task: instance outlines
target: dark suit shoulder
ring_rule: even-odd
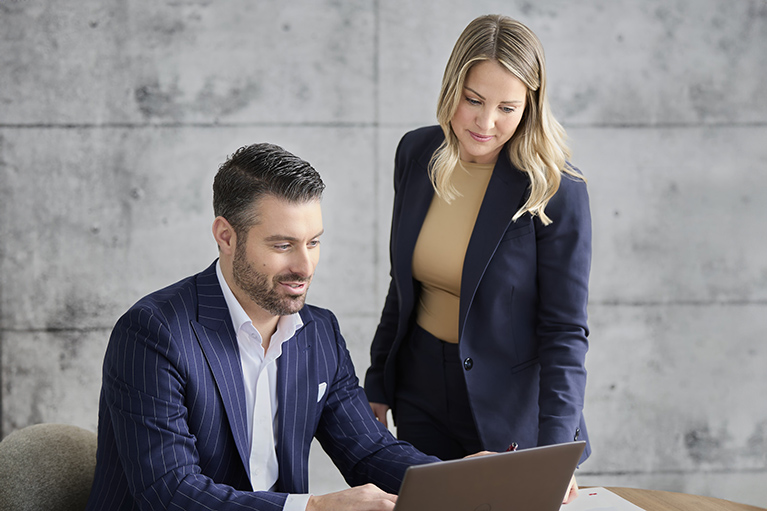
[[[184,278],[166,287],[146,295],[133,305],[130,309],[148,309],[166,311],[172,315],[173,311],[177,314],[183,313],[191,318],[195,317],[199,299],[205,300],[209,297],[213,300],[219,300],[223,301],[223,297],[216,273],[216,263],[215,261],[207,268],[198,274]]]
[[[216,262],[214,261],[208,268],[197,274],[180,280],[175,283],[147,295],[134,304],[122,318],[133,318],[142,324],[152,317],[166,325],[174,324],[178,325],[183,324],[188,325],[190,320],[199,321],[206,317],[207,324],[215,329],[220,327],[219,321],[228,319],[229,315],[216,273]]]
[[[444,140],[444,134],[440,125],[433,125],[419,128],[408,132],[404,135],[400,141],[398,149],[398,155],[409,160],[414,159],[428,162],[434,152]]]
[[[143,297],[134,304],[131,309],[140,309],[165,310],[174,306],[174,303],[181,301],[190,306],[190,300],[196,302],[197,296],[196,280],[195,277],[188,277],[159,290],[153,292]]]
[[[588,189],[587,184],[584,180],[567,174],[563,174],[557,191],[547,204],[545,211],[553,223],[547,226],[539,225],[540,231],[552,234],[556,232],[576,232],[590,236],[591,228],[591,219]],[[537,222],[541,221],[536,217]]]
[[[555,208],[559,207],[570,208],[574,207],[578,209],[584,207],[588,207],[588,195],[587,184],[585,180],[568,174],[563,173],[561,179],[559,188],[551,200],[549,204]],[[582,175],[579,169],[572,167],[573,170]]]

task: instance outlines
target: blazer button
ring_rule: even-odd
[[[463,363],[464,367],[467,371],[472,369],[473,365],[473,361],[472,358],[468,357],[463,361]]]

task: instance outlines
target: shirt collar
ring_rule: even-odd
[[[239,302],[234,295],[224,277],[220,265],[220,259],[216,264],[216,274],[228,308],[235,333],[239,331],[245,323],[253,323]],[[280,316],[277,326],[276,334],[281,338],[286,340],[292,337],[299,328],[303,327],[303,322],[298,312],[285,316]]]

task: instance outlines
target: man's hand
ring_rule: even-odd
[[[393,510],[397,499],[396,495],[387,493],[372,484],[365,484],[367,485],[355,487],[337,492],[324,495],[310,497],[305,511],[389,511]]]
[[[568,488],[566,492],[563,500],[563,504],[567,504],[573,501],[578,495],[578,486],[576,480],[575,475],[573,475],[569,484]]]
[[[379,403],[370,402],[369,404],[377,420],[382,423],[384,427],[388,428],[387,415],[388,409],[389,411],[389,406],[385,404]]]
[[[479,451],[479,452],[465,456],[464,458],[470,458],[488,455],[493,454],[497,454],[497,452],[487,451]]]

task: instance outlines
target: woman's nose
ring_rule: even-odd
[[[477,115],[475,122],[478,128],[484,131],[488,130],[492,127],[494,123],[493,114],[485,109],[482,109]]]

